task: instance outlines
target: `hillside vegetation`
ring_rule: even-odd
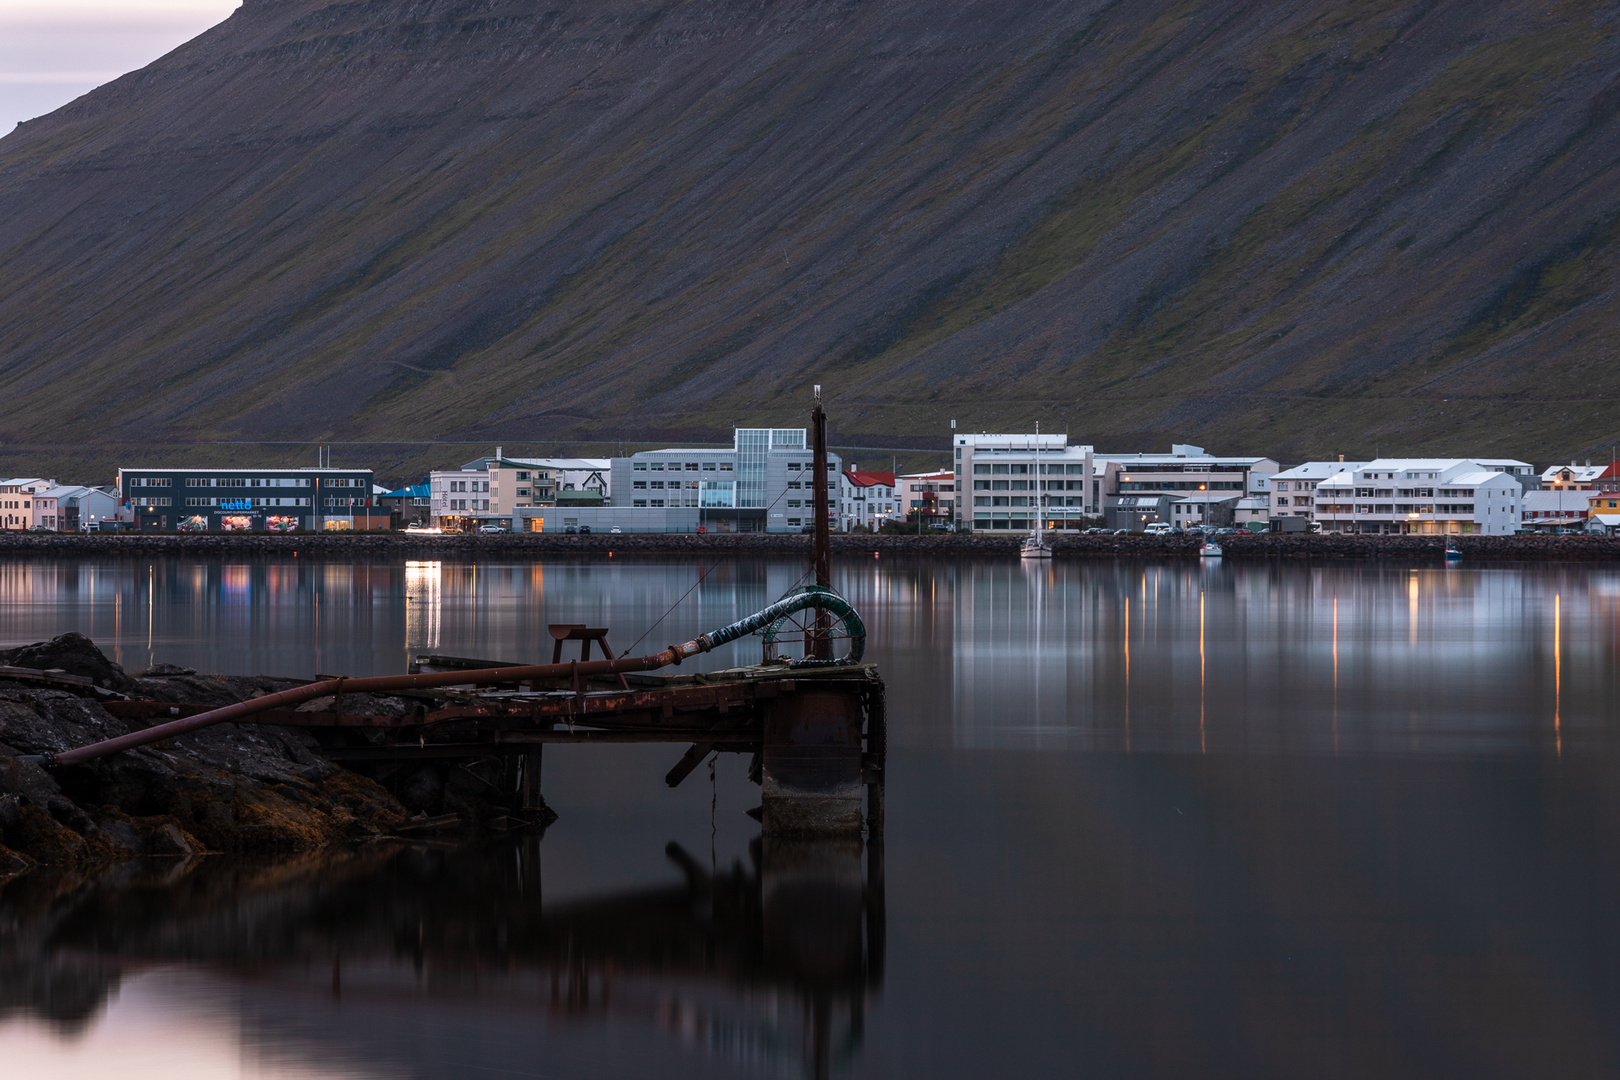
[[[1293,3],[731,0],[249,0],[230,19],[170,55],[0,139],[0,452],[71,446],[79,461],[204,439],[714,439],[733,424],[800,421],[811,382],[824,383],[842,439],[941,446],[951,416],[972,430],[1047,428],[1114,449],[1159,449],[1172,438],[1281,456],[1408,451],[1599,457],[1619,436],[1620,369],[1612,362],[1620,223],[1620,14],[1611,4],[1488,0],[1303,0]]]

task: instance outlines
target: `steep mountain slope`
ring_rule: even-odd
[[[1620,43],[1612,5],[1494,0],[1301,0],[1295,3],[739,0],[249,0],[232,18],[178,51],[0,139],[0,439],[13,443],[149,444],[168,440],[457,437],[646,439],[798,416],[810,381],[825,383],[845,435],[941,437],[951,415],[971,429],[1045,424],[1114,448],[1147,448],[1174,436],[1283,455],[1422,448],[1557,457],[1610,445],[1620,377],[1610,360],[1620,219]]]

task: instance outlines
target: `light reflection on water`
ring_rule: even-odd
[[[1193,752],[1451,752],[1606,743],[1613,716],[1620,570],[1572,565],[1548,569],[1188,563],[928,563],[872,559],[839,566],[834,584],[855,602],[870,628],[869,654],[897,690],[894,739],[960,747]],[[661,563],[601,560],[523,564],[158,563],[0,563],[0,643],[16,644],[79,628],[132,671],[161,660],[209,671],[358,675],[400,672],[421,650],[515,660],[549,659],[549,621],[611,626],[614,646],[645,651],[707,631],[766,605],[804,577],[797,562]],[[751,639],[694,662],[709,669],[758,659]],[[706,570],[708,575],[667,618],[652,627]]]
[[[1116,1075],[1611,1075],[1620,1064],[1619,798],[1615,669],[1620,650],[1620,569],[1601,565],[1536,568],[1359,564],[924,561],[873,559],[838,564],[835,585],[861,610],[890,693],[886,945],[848,959],[849,926],[783,916],[782,897],[848,895],[849,874],[770,870],[748,880],[757,913],[776,895],[776,939],[756,920],[727,923],[679,888],[663,847],[673,839],[714,869],[754,865],[753,788],[727,758],[714,781],[664,790],[668,747],[548,749],[546,796],[563,815],[541,844],[546,917],[522,933],[492,917],[491,896],[522,912],[521,887],[474,882],[505,855],[428,873],[386,866],[355,877],[347,917],[326,871],[322,890],[288,885],[269,899],[189,877],[194,916],[154,914],[123,885],[91,904],[93,934],[59,943],[173,963],[163,978],[215,980],[217,1009],[174,1026],[203,1059],[235,1040],[246,1075],[491,1075],[813,1075],[813,1061],[855,1076]],[[0,565],[0,645],[81,629],[132,670],[157,660],[213,670],[290,674],[399,672],[418,650],[505,660],[549,659],[548,622],[605,624],[618,651],[659,649],[758,609],[803,579],[800,563],[612,560],[510,564],[152,563]],[[614,1008],[556,1011],[557,928],[606,950],[692,948],[682,970],[616,967]],[[43,1037],[37,1019],[4,1021],[0,1052],[23,1047],[58,1076],[110,1076],[72,1052],[116,1031],[131,1003],[171,992],[137,973],[74,1037]],[[842,957],[836,1022],[814,1025],[820,957]],[[793,966],[759,967],[771,941],[811,943]],[[757,640],[701,659],[710,668],[756,660]],[[163,1056],[129,1043],[124,1055],[156,1074]],[[331,997],[333,957],[342,954],[346,994]],[[265,951],[252,963],[232,951],[249,940]]]

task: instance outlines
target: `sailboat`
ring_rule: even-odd
[[[1034,461],[1034,477],[1035,530],[1033,535],[1024,539],[1020,548],[1021,559],[1051,559],[1053,550],[1044,539],[1043,526],[1044,509],[1040,490],[1039,445],[1039,426],[1037,422]]]

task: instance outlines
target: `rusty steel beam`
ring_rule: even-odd
[[[390,691],[525,681],[550,678],[572,678],[577,686],[584,677],[625,672],[654,670],[708,650],[707,637],[651,655],[607,660],[406,675],[322,680],[161,724],[139,731],[56,754],[34,755],[28,758],[53,767],[73,765],[226,722],[240,721],[261,713],[323,697],[338,697],[345,693],[385,693]]]

